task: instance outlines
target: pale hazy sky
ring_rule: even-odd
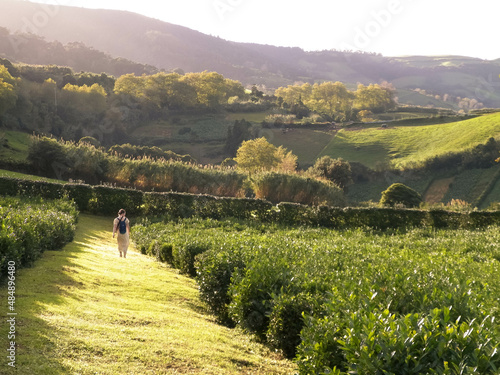
[[[434,55],[451,54],[493,59],[500,58],[498,22],[498,4],[496,0],[461,1],[457,0],[311,0],[150,0],[133,1],[112,0],[33,0],[35,2],[95,8],[127,10],[193,29],[228,40],[285,46],[297,46],[306,50],[347,49],[377,52],[387,56],[412,55],[417,54]]]

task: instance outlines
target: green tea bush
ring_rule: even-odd
[[[192,277],[196,276],[196,270],[194,266],[195,262],[195,257],[200,254],[210,249],[210,245],[200,240],[191,238],[183,244],[176,244],[173,248],[172,252],[173,264],[182,272]]]
[[[345,373],[372,374],[496,374],[500,365],[500,353],[495,349],[498,344],[494,342],[495,334],[491,317],[469,321],[458,319],[453,321],[450,316],[450,309],[446,307],[442,309],[437,308],[426,314],[410,314],[398,317],[386,310],[380,313],[369,313],[361,311],[352,314],[349,319],[345,337],[339,341],[348,366]]]
[[[10,196],[14,196],[18,194],[19,187],[18,184],[18,180],[13,178],[4,177],[0,177],[0,191],[2,195]]]
[[[201,298],[220,321],[228,325],[236,325],[253,333],[261,340],[290,357],[294,356],[301,374],[468,374],[496,374],[498,367],[498,341],[500,310],[500,255],[498,226],[484,227],[480,230],[467,229],[441,230],[432,227],[376,230],[370,228],[333,230],[322,228],[281,226],[270,222],[202,219],[194,217],[173,222],[138,225],[136,231],[139,249],[148,249],[155,256],[162,245],[174,252],[172,263],[179,267],[180,258],[184,263],[184,272],[193,272],[190,268],[193,257]],[[344,225],[346,220],[374,224],[375,214],[367,221],[361,217],[345,219],[349,213],[336,221],[333,213],[345,213],[345,209],[325,213],[326,208],[318,208],[319,212],[331,222]],[[414,210],[419,220],[430,220],[426,211]],[[174,253],[190,244],[192,248],[180,257]],[[414,217],[410,215],[401,219],[412,221]],[[271,210],[270,217],[281,214]]]
[[[93,197],[93,190],[92,186],[83,184],[64,184],[63,187],[64,195],[71,199],[75,202],[77,206],[80,211],[88,212],[90,209],[89,204]]]
[[[301,343],[301,338],[300,334],[305,324],[303,318],[304,314],[312,315],[320,309],[319,305],[321,304],[317,297],[309,293],[301,293],[295,295],[285,294],[281,295],[274,301],[274,305],[269,317],[269,327],[266,336],[267,341],[271,347],[282,351],[287,358],[295,358],[297,346]]]
[[[32,199],[13,197],[0,197],[0,218],[1,222],[0,233],[0,269],[2,277],[6,275],[8,261],[16,262],[16,268],[31,266],[41,255],[46,250],[55,250],[60,248],[66,243],[72,240],[74,235],[78,213],[74,203],[67,201],[45,201],[41,199]]]
[[[47,199],[59,199],[64,197],[64,186],[61,184],[42,181],[20,180],[18,182],[18,193],[23,196],[30,197],[39,197]]]
[[[233,321],[229,314],[229,304],[231,299],[228,293],[232,278],[234,273],[245,269],[245,262],[239,247],[226,247],[223,249],[211,249],[201,254],[196,257],[195,266],[197,273],[197,282],[199,287],[201,300],[205,302],[211,311],[218,319],[222,323],[229,326],[233,326]]]
[[[318,226],[339,229],[362,227],[381,229],[422,227],[426,226],[440,228],[479,228],[500,224],[500,211],[478,211],[460,212],[437,209],[427,210],[384,208],[377,207],[365,208],[345,208],[326,206],[308,206],[296,203],[282,202],[276,205],[261,199],[239,198],[169,192],[163,193],[151,192],[145,193],[138,190],[117,188],[106,186],[93,186],[82,184],[61,184],[0,177],[1,192],[6,195],[21,195],[31,197],[43,197],[49,199],[67,197],[75,201],[80,211],[112,216],[121,208],[125,208],[130,215],[144,215],[151,217],[167,216],[172,219],[197,217],[217,219],[234,218],[294,225]]]

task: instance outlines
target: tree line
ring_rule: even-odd
[[[91,136],[108,145],[131,142],[128,134],[136,128],[167,117],[173,112],[204,113],[218,111],[221,107],[235,102],[242,103],[246,101],[253,104],[241,83],[227,78],[215,72],[184,73],[180,71],[137,76],[128,74],[116,78],[107,74],[77,73],[66,67],[48,66],[15,65],[2,58],[0,62],[0,126],[12,129],[54,135],[65,139],[78,141],[82,137]]]
[[[291,85],[285,87],[281,87],[276,90],[275,94],[281,107],[287,109],[291,112],[302,116],[308,112],[315,112],[323,116],[330,121],[348,121],[357,119],[358,115],[365,116],[372,112],[377,113],[384,112],[393,108],[396,106],[395,95],[394,89],[388,85],[371,84],[367,86],[359,84],[356,91],[351,91],[342,82],[324,82],[311,85],[310,83]]]

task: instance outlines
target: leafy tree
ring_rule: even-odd
[[[99,148],[101,145],[101,143],[96,138],[89,136],[84,136],[86,137],[82,137],[78,142],[80,144],[89,144],[95,147],[95,148]]]
[[[222,75],[215,72],[209,72],[205,71],[200,73],[189,73],[182,77],[187,82],[196,90],[197,98],[197,102],[202,105],[209,108],[217,108],[222,104],[227,103],[228,97],[242,95],[244,94],[244,90],[240,83],[238,86],[236,81],[230,80],[226,80]],[[241,89],[237,88],[241,85]]]
[[[275,96],[282,99],[282,103],[286,103],[288,108],[295,105],[303,104],[309,101],[312,95],[313,87],[308,83],[301,85],[290,85],[286,87],[282,87],[278,88],[275,92]]]
[[[251,96],[258,98],[263,98],[264,96],[264,92],[258,89],[258,87],[254,84],[251,89]]]
[[[343,121],[350,120],[353,116],[353,106],[354,94],[348,90],[342,82],[325,82],[321,84],[315,84],[312,89],[311,99],[304,103],[314,111],[329,118],[330,120]]]
[[[186,82],[182,80],[182,76],[176,73],[164,74],[166,73],[159,73],[154,75],[146,77],[145,80],[143,96],[149,101],[153,103],[157,108],[177,109],[194,106],[196,102],[196,91]]]
[[[35,138],[30,146],[28,156],[28,160],[33,168],[33,172],[43,176],[50,177],[62,178],[64,173],[69,170],[69,161],[65,152],[63,145],[56,140],[45,137],[40,138]]]
[[[396,104],[394,100],[394,92],[384,87],[379,86],[378,84],[366,86],[359,84],[356,92],[355,93],[355,100],[354,105],[357,110],[367,110],[376,113],[384,112],[395,107]]]
[[[235,160],[238,164],[238,168],[245,170],[251,173],[264,170],[270,170],[275,169],[285,171],[295,170],[297,157],[280,146],[279,148],[269,143],[264,137],[253,140],[244,141],[238,150]]]
[[[8,70],[4,65],[0,65],[0,116],[15,105],[17,99],[17,95],[14,86],[16,82],[16,79],[12,77]]]
[[[236,120],[233,126],[228,127],[228,134],[225,145],[225,153],[233,158],[235,156],[238,149],[242,142],[251,139],[251,127],[252,127],[251,123],[243,119],[244,120]]]
[[[282,146],[281,146],[276,150],[276,154],[279,160],[280,160],[277,169],[283,172],[292,172],[296,170],[297,166],[297,161],[298,157],[291,152],[293,151],[288,151],[287,149]]]
[[[82,86],[84,85],[91,86],[97,83],[105,89],[107,94],[111,94],[113,91],[115,83],[115,78],[104,73],[98,74],[91,73],[87,72],[83,72],[78,75],[78,79],[75,79],[78,86]],[[71,81],[66,83],[72,83]]]
[[[90,86],[85,85],[79,86],[68,84],[62,89],[62,102],[67,106],[77,110],[80,112],[92,114],[102,114],[107,108],[106,98],[107,94],[104,88],[98,84],[94,84]]]
[[[399,183],[395,183],[390,186],[387,190],[383,191],[381,197],[380,204],[384,206],[389,206],[393,207],[398,204],[401,204],[408,208],[418,207],[422,201],[420,194],[406,185]]]
[[[141,77],[137,77],[133,74],[127,74],[120,76],[117,80],[115,84],[114,91],[117,94],[124,94],[129,95],[135,97],[140,97],[144,96],[145,84],[145,80]]]
[[[177,73],[160,73],[148,76],[143,76],[137,77],[132,74],[124,75],[117,79],[114,90],[115,94],[129,95],[157,109],[184,109],[194,107],[197,105],[213,109],[227,102],[230,97],[243,97],[245,94],[243,86],[237,81],[226,79],[220,74],[213,72],[203,72],[201,73],[190,73],[185,75],[181,75]]]
[[[334,159],[329,156],[323,156],[315,162],[314,166],[310,168],[310,172],[314,175],[326,178],[334,183],[340,187],[344,189],[353,182],[352,179],[352,175],[350,163],[348,161],[344,161],[342,158]]]

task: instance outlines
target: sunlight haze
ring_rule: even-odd
[[[298,47],[307,50],[346,49],[380,53],[386,56],[417,55],[460,55],[496,60],[500,55],[492,46],[496,34],[494,28],[498,18],[491,2],[484,0],[475,1],[473,7],[449,0],[359,0],[354,2],[340,1],[311,0],[307,2],[278,0],[269,1],[259,0],[196,0],[159,2],[150,0],[141,1],[79,0],[39,0],[44,3],[91,8],[125,10],[186,27],[231,41]]]

